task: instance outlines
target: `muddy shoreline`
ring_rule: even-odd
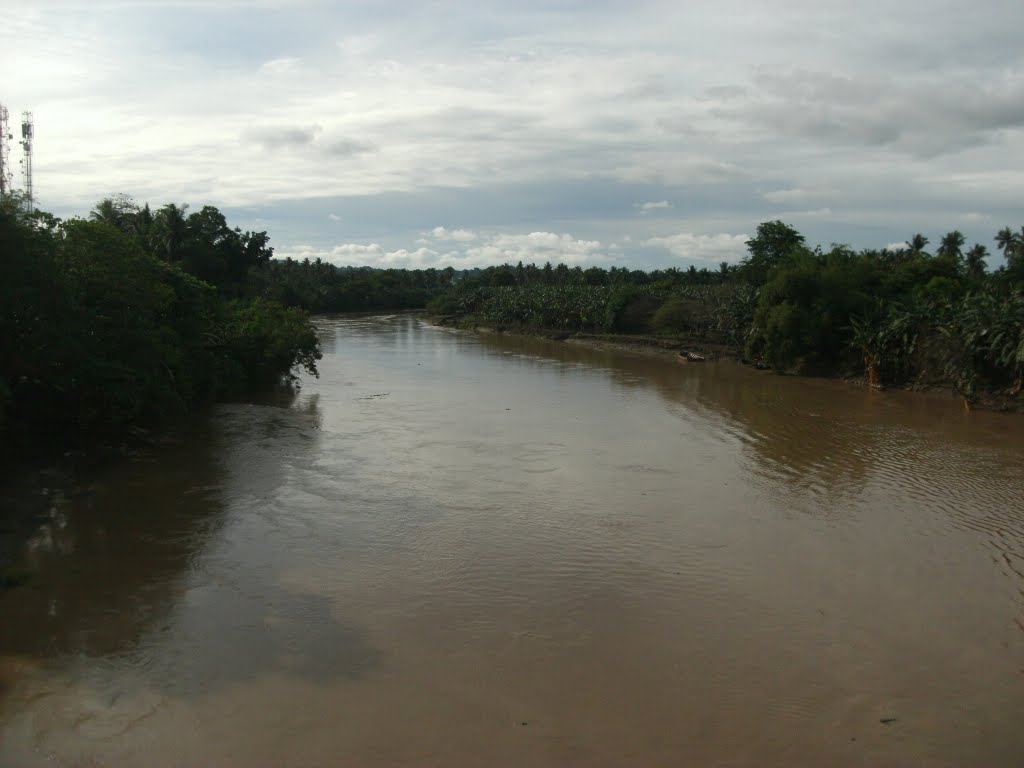
[[[657,337],[646,335],[620,334],[603,334],[561,331],[553,329],[499,328],[484,326],[453,316],[436,316],[424,315],[420,318],[429,325],[481,333],[493,333],[554,340],[600,350],[613,350],[671,359],[691,351],[711,361],[733,363],[775,375],[802,375],[797,373],[779,373],[745,359],[739,347],[694,339]],[[980,410],[1014,414],[1024,414],[1024,401],[999,392],[984,392],[973,402],[967,400],[950,386],[944,385],[911,383],[901,386],[875,386],[876,390],[923,393],[934,396],[947,396],[962,401],[965,410]],[[859,388],[871,387],[864,375],[846,375],[826,376],[810,377],[828,379]]]
[[[496,333],[535,338],[542,338],[576,344],[596,349],[635,352],[659,356],[675,355],[681,352],[693,352],[714,361],[726,360],[744,363],[739,347],[690,338],[676,337],[672,338],[637,334],[606,334],[562,331],[554,329],[503,328],[491,327],[463,321],[453,316],[436,316],[424,315],[420,318],[429,325],[485,333]]]

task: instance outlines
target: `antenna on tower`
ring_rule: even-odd
[[[32,146],[34,135],[34,127],[33,116],[31,112],[26,111],[22,113],[21,137],[21,144],[23,151],[22,167],[26,197],[27,211],[32,214],[34,208],[34,199],[32,173]]]
[[[0,199],[9,196],[13,190],[13,176],[10,169],[9,150],[9,143],[13,138],[9,126],[9,114],[6,105],[0,104]]]

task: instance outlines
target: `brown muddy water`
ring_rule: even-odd
[[[181,442],[107,468],[80,494],[55,499],[49,522],[24,544],[16,566],[34,574],[27,584],[0,592],[0,766],[39,766],[1022,766],[1024,757],[1024,420],[965,410],[951,398],[864,391],[833,382],[778,377],[724,363],[695,365],[540,340],[458,333],[398,317],[321,319],[323,374],[289,403],[226,405],[181,432]]]

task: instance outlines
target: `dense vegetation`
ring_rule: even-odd
[[[495,267],[460,282],[429,305],[433,312],[499,328],[656,334],[697,343],[733,346],[744,357],[782,371],[865,377],[873,385],[948,384],[971,400],[986,392],[1019,399],[1024,375],[1024,231],[1000,230],[995,239],[1006,263],[989,274],[986,247],[978,244],[965,251],[963,234],[955,231],[944,236],[934,255],[927,251],[928,239],[917,234],[900,249],[855,251],[844,245],[810,249],[800,233],[780,221],[762,223],[748,245],[749,255],[736,267],[723,263],[718,270],[674,269],[649,272],[524,265]]]
[[[155,426],[185,414],[200,404],[293,380],[298,367],[314,373],[320,355],[316,335],[304,312],[251,293],[247,285],[268,269],[272,254],[266,234],[230,229],[218,210],[208,206],[186,217],[184,207],[169,205],[153,213],[124,199],[103,201],[89,218],[61,221],[46,212],[28,213],[19,198],[0,201],[0,458],[121,436],[128,428]]]
[[[289,258],[272,260],[266,269],[253,275],[249,287],[250,292],[275,300],[287,306],[302,307],[314,313],[358,312],[365,311],[423,309],[430,300],[444,293],[452,284],[456,274],[452,268],[419,270],[389,269],[384,270],[365,267],[337,267],[319,259],[298,261]]]
[[[901,249],[855,251],[843,245],[810,249],[797,231],[779,221],[761,223],[742,263],[707,269],[645,271],[523,264],[468,271],[341,268],[319,261],[274,260],[267,233],[231,229],[217,208],[166,205],[155,211],[124,198],[104,199],[86,219],[59,220],[44,212],[28,213],[16,197],[0,202],[0,457],[119,436],[132,427],[159,425],[206,403],[293,380],[298,369],[315,372],[320,349],[306,313],[423,308],[470,323],[532,331],[652,334],[686,344],[733,349],[746,358],[783,371],[864,377],[872,385],[947,384],[970,399],[994,393],[1019,404],[1024,373],[1024,231],[1001,230],[995,239],[1004,263],[989,273],[985,246],[967,248],[959,231],[946,234],[932,255],[926,238],[917,234]]]

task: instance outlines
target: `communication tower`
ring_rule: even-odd
[[[13,138],[9,126],[9,114],[6,105],[0,104],[0,198],[7,197],[13,191],[13,176],[10,169],[9,150],[9,143]]]
[[[27,210],[30,214],[34,209],[34,199],[32,173],[32,147],[34,136],[34,126],[32,113],[25,110],[22,114],[21,137],[21,144],[23,151],[22,167],[26,197]]]

